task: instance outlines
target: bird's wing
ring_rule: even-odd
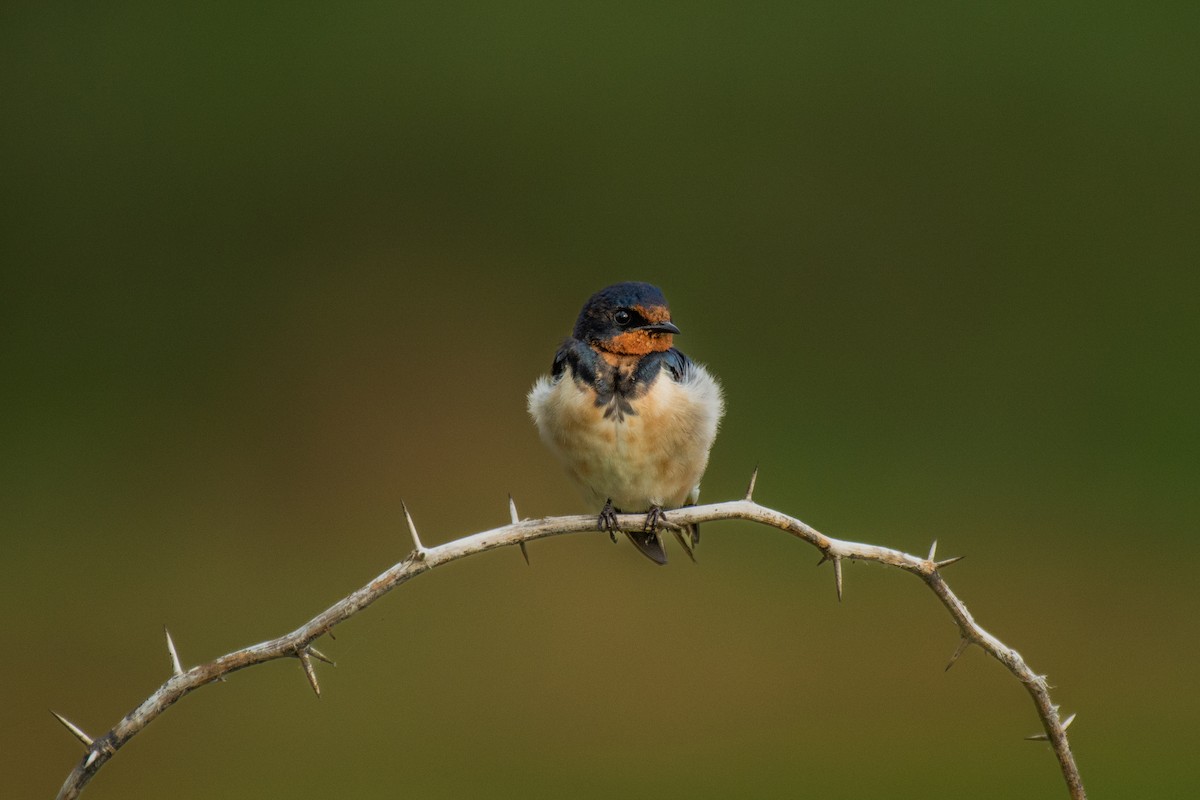
[[[573,338],[567,338],[556,352],[551,371],[552,378],[556,381],[561,378],[562,374],[570,367],[573,373],[574,377],[588,384],[595,383],[597,375],[597,363],[599,356],[583,341]]]
[[[675,348],[671,348],[661,354],[662,364],[666,369],[671,378],[677,382],[685,380],[693,367],[693,363],[687,355]]]
[[[662,354],[662,363],[673,380],[678,382],[687,381],[693,369],[694,365],[690,358],[681,351],[675,348],[671,348]],[[683,531],[675,531],[675,536],[684,548],[690,558],[695,561],[694,549],[699,541],[699,523],[687,526]],[[699,483],[688,494],[686,505],[696,505],[699,501]]]

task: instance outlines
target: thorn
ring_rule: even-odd
[[[310,645],[306,649],[309,654],[319,660],[332,666],[336,666],[336,662],[320,651]]]
[[[935,557],[938,542],[935,538],[932,543],[926,561],[933,561]]]
[[[101,752],[98,750],[91,750],[88,755],[85,761],[84,768],[90,768],[91,766],[99,756]]]
[[[177,650],[170,633],[165,624],[163,628],[165,636],[169,655],[171,660],[172,669],[174,675],[181,675],[183,671],[177,652]]]
[[[972,642],[964,636],[961,639],[949,662],[945,668],[947,672],[956,662],[971,644]]]
[[[81,742],[87,747],[92,747],[95,741],[77,726],[55,711],[51,710],[50,713],[71,733]]]
[[[1028,741],[1049,741],[1049,737],[1047,733],[1044,732],[1025,737],[1023,738]],[[1066,720],[1061,723],[1061,729],[1064,731],[1072,724],[1078,714],[1073,712]]]
[[[839,602],[842,602],[843,592],[843,578],[841,557],[835,555],[832,560],[833,560],[836,588]]]
[[[747,501],[752,501],[753,493],[755,488],[758,471],[758,466],[756,465],[752,473],[744,500]]]
[[[509,497],[509,507],[511,524],[518,524],[520,520],[513,497],[510,492]],[[530,563],[525,541],[518,542],[521,553],[528,567]]]
[[[315,671],[307,649],[303,650],[299,650],[296,654],[302,665],[307,678],[315,694],[319,699],[321,692]]]
[[[407,526],[415,546],[415,552],[417,560],[424,560],[427,551],[420,541],[419,537],[410,513],[403,501],[401,501],[402,509],[406,520]]]
[[[820,559],[817,563],[817,567],[823,564],[830,559],[827,554],[823,553]]]
[[[946,567],[955,563],[962,560],[966,556],[958,556],[947,559],[941,561],[935,562],[935,566],[939,569]]]

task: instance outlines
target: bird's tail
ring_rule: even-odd
[[[668,559],[660,531],[627,531],[626,534],[630,540],[641,553],[659,565],[667,565]],[[682,529],[673,530],[674,535],[691,560],[695,562],[694,549],[699,540],[699,524],[686,526]]]
[[[659,565],[666,565],[668,560],[660,533],[656,531],[625,531],[626,535],[641,553]]]
[[[694,564],[696,561],[694,550],[699,541],[699,523],[691,525],[684,526],[682,530],[674,530],[673,532],[676,538]]]

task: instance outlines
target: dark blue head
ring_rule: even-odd
[[[624,355],[644,355],[651,352],[668,350],[672,345],[672,335],[681,332],[670,320],[670,311],[666,299],[657,287],[644,282],[624,282],[609,286],[592,295],[582,309],[573,332],[574,337],[607,352]]]

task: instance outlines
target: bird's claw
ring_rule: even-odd
[[[656,531],[659,527],[664,527],[668,524],[665,511],[659,506],[655,505],[647,512],[643,526],[643,530],[649,532]]]
[[[618,532],[617,521],[617,512],[609,499],[605,504],[598,517],[598,529],[608,532],[613,543],[617,542],[616,532]]]

